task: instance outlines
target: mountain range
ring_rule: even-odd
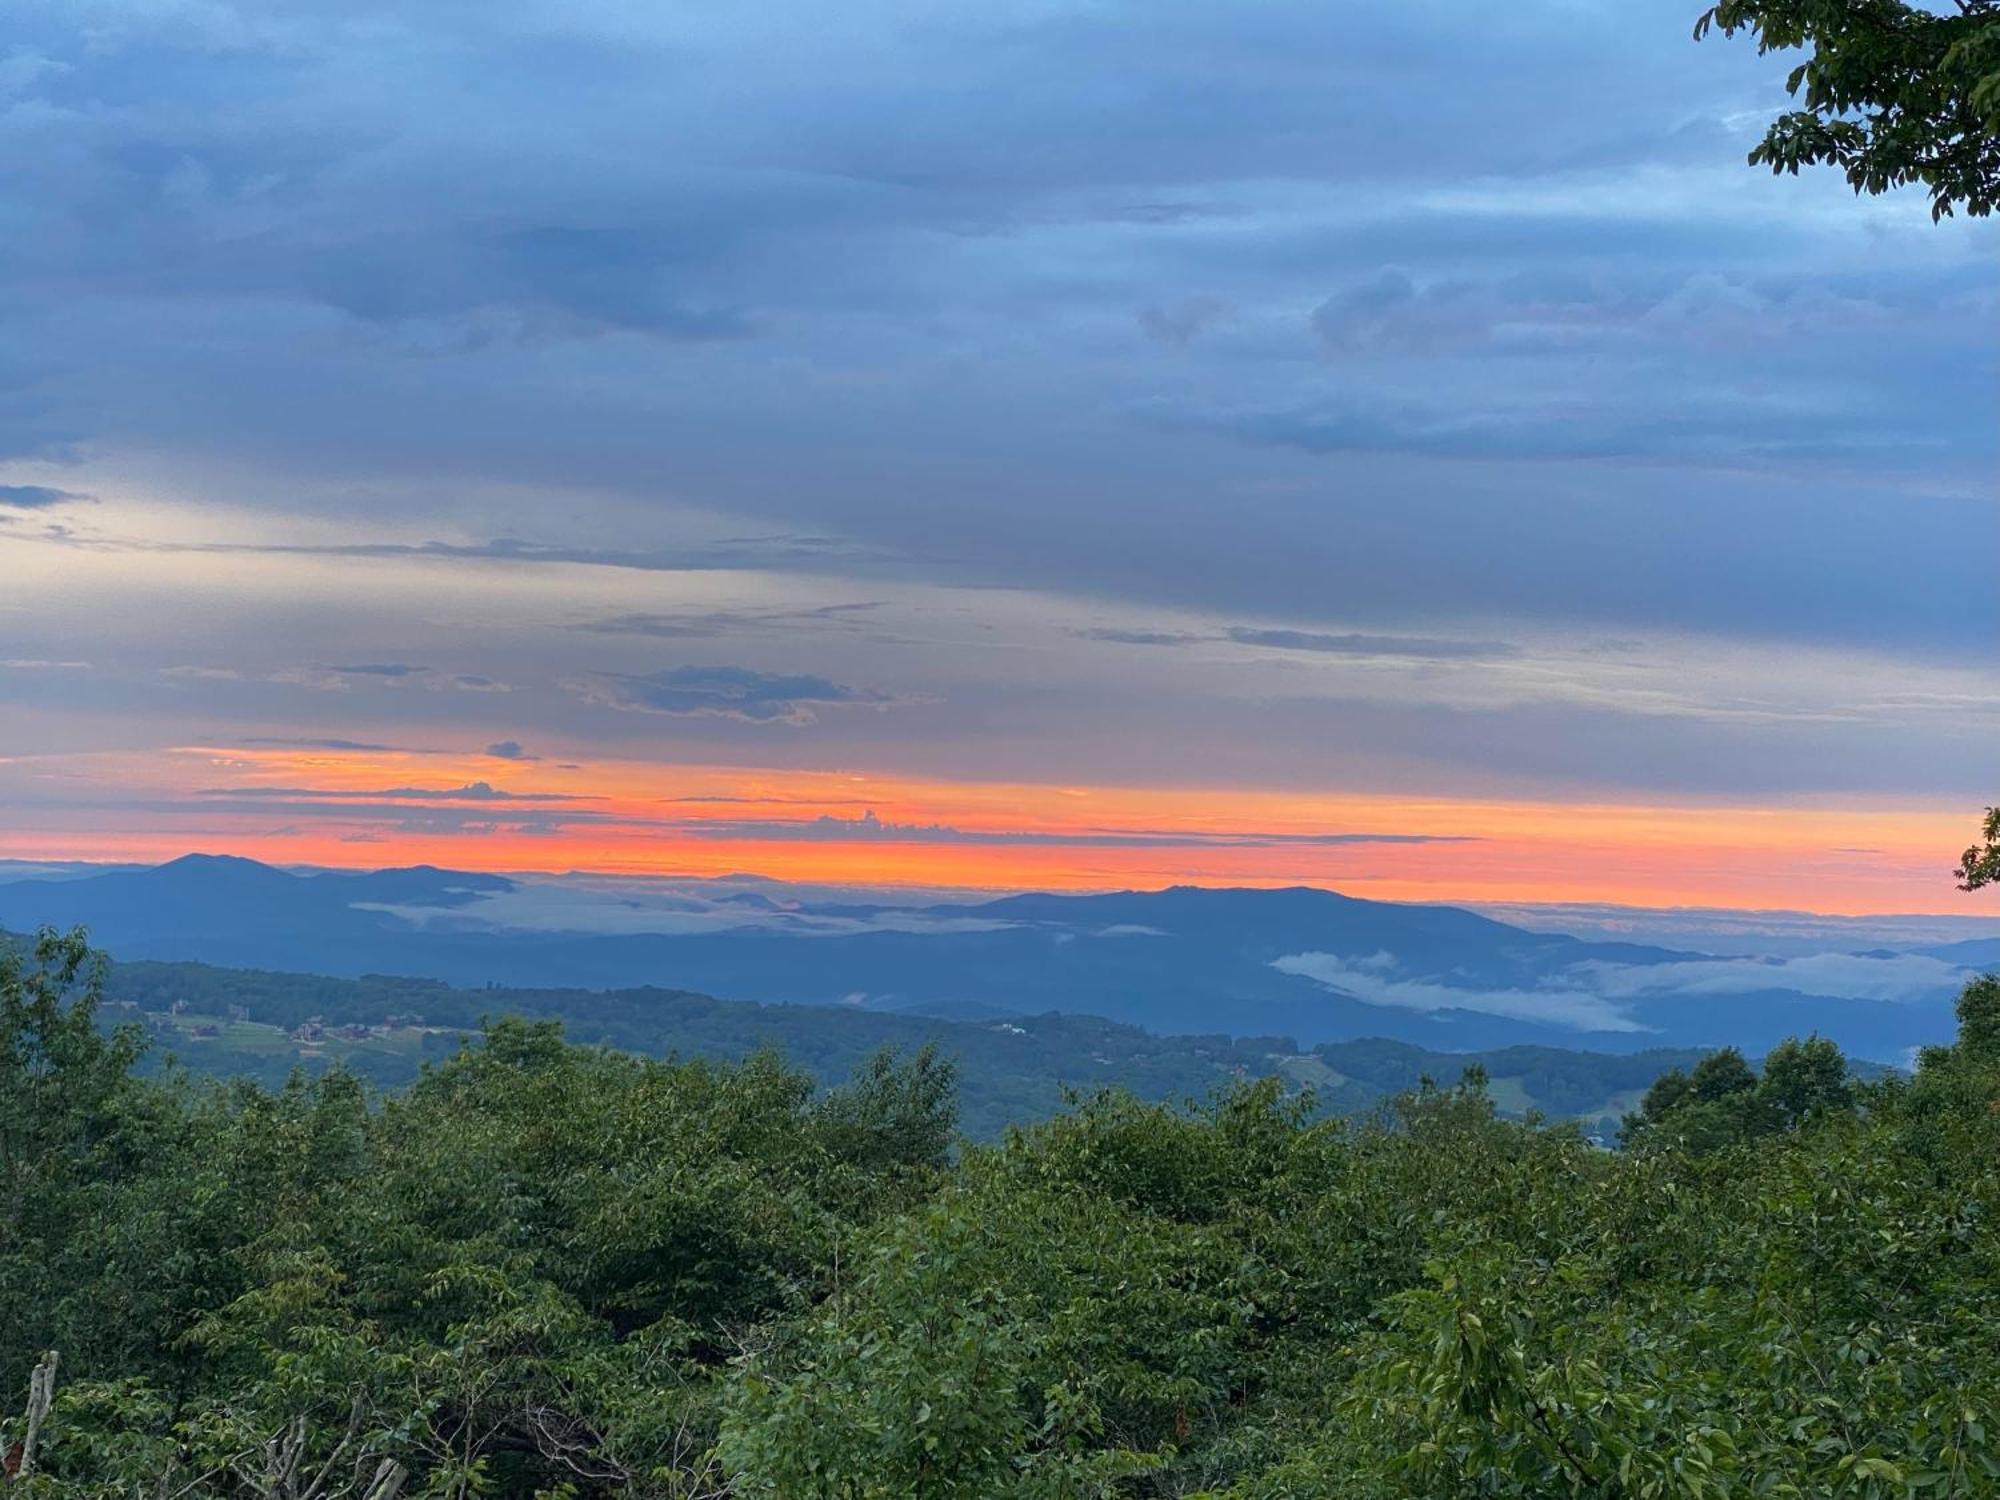
[[[1789,1035],[1828,1034],[1854,1055],[1891,1061],[1951,1034],[1951,1000],[1968,974],[1990,958],[1991,941],[1770,957],[1727,956],[1530,930],[1451,906],[1378,902],[1318,889],[1173,889],[1081,895],[1029,893],[981,901],[843,899],[750,878],[665,885],[574,877],[519,878],[421,867],[363,872],[290,871],[231,856],[191,855],[154,868],[70,871],[0,884],[0,929],[82,925],[114,956],[351,976],[400,974],[453,984],[609,989],[653,985],[759,1002],[830,1005],[969,1020],[1057,1012],[1100,1016],[1159,1032],[1293,1037],[1304,1045],[1380,1036],[1453,1052],[1531,1043],[1619,1052],[1730,1043],[1758,1052]]]

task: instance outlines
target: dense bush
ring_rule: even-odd
[[[1613,1153],[1564,1128],[1498,1119],[1480,1076],[1408,1093],[1378,1119],[1336,1121],[1268,1079],[1182,1111],[1107,1092],[991,1146],[956,1145],[951,1068],[930,1054],[878,1060],[832,1094],[766,1053],[733,1065],[659,1061],[565,1043],[552,1023],[507,1022],[379,1103],[339,1072],[274,1090],[136,1073],[137,1039],[99,1027],[81,940],[44,939],[32,960],[0,958],[0,1376],[21,1402],[2,1430],[23,1494],[353,1497],[634,1493],[655,1496],[906,1497],[1960,1496],[2000,1492],[2000,1247],[1990,1213],[2000,1161],[2000,989],[1983,980],[1966,991],[1961,1044],[1929,1052],[1914,1079],[1857,1084],[1823,1041],[1779,1049],[1760,1074],[1729,1052],[1656,1084]]]

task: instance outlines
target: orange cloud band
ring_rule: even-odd
[[[59,777],[42,769],[40,795],[11,798],[22,814],[0,840],[5,857],[152,860],[202,848],[279,862],[361,867],[423,862],[479,870],[705,875],[750,871],[788,880],[979,888],[1075,890],[1177,883],[1332,886],[1383,899],[1798,908],[1838,914],[1994,911],[1993,902],[1956,893],[1948,870],[1971,828],[1973,809],[1929,806],[1772,806],[1525,802],[1221,789],[971,783],[858,773],[624,762],[554,763],[411,752],[209,747],[63,758]],[[14,762],[11,787],[38,778],[34,767]],[[120,816],[120,805],[144,803],[144,818]]]

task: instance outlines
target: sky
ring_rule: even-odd
[[[1921,193],[1858,200],[1835,175],[1772,176],[1742,160],[1782,101],[1783,60],[1691,32],[1694,8],[1658,0],[1426,0],[1366,9],[1299,0],[1055,0],[557,4],[21,0],[0,52],[0,859],[140,860],[205,849],[298,863],[769,876],[981,889],[1311,883],[1397,899],[2000,914],[1948,873],[1999,784],[1999,557],[2000,235],[1990,221],[1932,223]]]

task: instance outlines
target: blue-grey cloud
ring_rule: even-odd
[[[490,743],[485,748],[485,754],[498,759],[520,762],[534,761],[541,758],[528,753],[520,742],[512,739]]]
[[[829,706],[864,705],[881,706],[895,701],[883,693],[846,686],[822,677],[804,674],[771,674],[733,666],[686,666],[644,674],[603,673],[574,683],[571,688],[585,698],[614,708],[666,715],[719,717],[757,723],[811,724],[818,709]]]
[[[1185,349],[1195,337],[1228,315],[1230,305],[1220,298],[1209,296],[1194,296],[1170,305],[1144,308],[1138,315],[1139,326],[1150,336],[1173,348]]]
[[[401,680],[424,676],[432,670],[428,667],[399,663],[369,663],[365,664],[328,666],[324,670],[344,676],[379,678],[393,680]]]
[[[1408,316],[1418,305],[1417,287],[1406,273],[1391,269],[1330,297],[1313,312],[1312,323],[1317,335],[1332,349],[1375,346],[1393,334],[1408,336],[1406,324],[1417,323],[1422,332],[1455,342],[1471,331],[1461,318],[1439,318],[1434,325]]]
[[[707,612],[683,616],[651,614],[625,614],[579,625],[577,629],[603,634],[642,636],[655,639],[708,639],[724,634],[732,619],[725,612]]]
[[[1643,348],[1670,356],[1690,347],[1747,355],[1755,344],[1811,336],[1853,336],[1885,331],[1921,309],[1874,285],[1796,284],[1702,270],[1655,280],[1630,275],[1617,279],[1540,268],[1495,279],[1450,277],[1419,283],[1403,270],[1391,268],[1362,277],[1329,295],[1311,314],[1311,327],[1328,354],[1341,359],[1387,355],[1439,358],[1482,352],[1523,362],[1534,357],[1586,355],[1600,362]]]
[[[26,299],[59,274],[67,312],[106,308],[97,336],[174,359],[177,375],[126,401],[109,368],[61,386],[69,423],[161,432],[321,473],[341,431],[370,430],[394,467],[606,488],[645,515],[663,459],[704,499],[858,548],[901,549],[930,521],[983,580],[1172,599],[1197,589],[1305,617],[1344,591],[1277,577],[1278,597],[1201,569],[1218,551],[1213,523],[1153,528],[1148,518],[1243,482],[1282,480],[1298,502],[1231,505],[1226,539],[1248,560],[1322,563],[1335,540],[1354,569],[1409,582],[1369,509],[1399,506],[1422,472],[1247,473],[1241,457],[1133,429],[1132,413],[1172,414],[1179,434],[1243,438],[1323,459],[1370,455],[1889,465],[1898,483],[1969,472],[1991,449],[1964,360],[1994,277],[1958,250],[1877,253],[1843,197],[1742,174],[1740,115],[1766,80],[1754,58],[1688,44],[1677,8],[1657,0],[1613,14],[1534,8],[1501,24],[1446,3],[1343,27],[1301,2],[1221,23],[1188,5],[945,23],[892,4],[854,25],[855,73],[803,67],[749,25],[623,27],[566,15],[559,66],[530,16],[481,26],[454,12],[365,47],[310,4],[253,43],[221,21],[163,59],[148,23],[80,27],[59,7],[31,8],[22,47],[50,64],[21,83],[74,158],[34,157],[0,275]],[[1409,609],[1591,618],[1598,602],[1555,586],[1504,596],[1522,567],[1620,571],[1529,505],[1481,572],[1442,567]],[[860,565],[809,546],[718,550],[596,544],[550,531],[533,542],[390,544],[353,552],[647,567]],[[1794,592],[1719,588],[1673,621],[1805,638],[1838,626],[1800,614]],[[1940,641],[1913,580],[1955,567],[1955,547],[1903,543],[1871,620],[1905,640]],[[385,159],[351,107],[352,80],[388,68],[409,81],[389,113],[402,151]],[[174,318],[227,300],[238,336],[226,358],[189,345]],[[320,324],[300,307],[336,310],[371,329],[302,364],[293,341]],[[1639,533],[1656,501],[1612,474],[1592,502]],[[704,92],[717,78],[766,79],[772,111],[718,111]],[[754,341],[685,342],[688,309],[735,309]],[[1513,502],[1451,479],[1446,536]],[[589,85],[556,120],[538,83],[552,66]],[[244,87],[289,106],[245,122],[212,104]],[[1507,77],[1508,132],[1466,128],[1492,114],[1477,82]],[[523,341],[576,344],[566,367],[513,364]],[[1764,504],[1768,486],[1705,477],[1735,513]],[[635,145],[659,110],[678,133],[671,164]],[[1680,523],[1710,557],[1735,550],[1726,523]],[[672,348],[648,357],[604,333],[661,329]],[[1039,457],[1020,449],[1021,424],[1071,434]],[[1107,317],[1130,330],[1134,306],[1151,310],[1126,351],[1104,342]],[[1351,383],[1329,393],[1320,354],[1337,348]],[[1186,363],[1138,346],[1188,333]],[[954,376],[959,347],[981,349],[976,381]],[[453,126],[468,95],[486,102],[473,133]],[[1664,589],[1697,587],[1679,565],[1652,569]],[[1827,561],[1883,554],[1835,539]],[[1973,246],[1968,224],[1921,243]],[[1098,524],[1065,527],[1083,493]],[[1013,100],[1003,124],[976,100]],[[1887,347],[1865,318],[1894,320]]]
[[[1869,458],[1886,453],[1900,438],[1856,402],[1850,424],[1835,430],[1823,412],[1787,412],[1728,398],[1681,395],[1669,406],[1622,403],[1576,393],[1554,411],[1547,402],[1487,403],[1483,410],[1422,395],[1388,403],[1372,392],[1338,390],[1306,401],[1267,406],[1193,407],[1160,402],[1141,413],[1162,425],[1191,427],[1313,454],[1412,454],[1455,459],[1539,460],[1676,459],[1706,464],[1747,463],[1834,456]]]
[[[38,510],[70,503],[88,501],[91,497],[77,492],[41,485],[0,484],[0,509]]]

